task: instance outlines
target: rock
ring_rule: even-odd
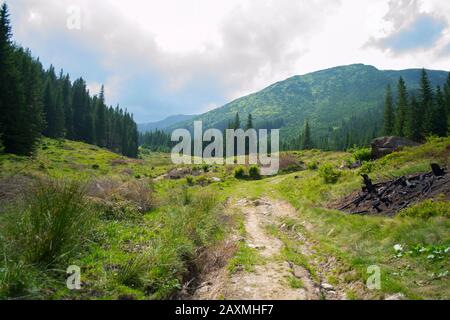
[[[400,293],[396,293],[398,294],[394,294],[386,297],[385,300],[405,300],[405,298],[404,294]]]
[[[216,177],[212,177],[211,180],[214,182],[221,182],[222,180],[221,179]]]
[[[351,169],[356,169],[361,167],[362,165],[361,161],[359,160],[355,162],[348,167]]]
[[[373,140],[371,144],[372,146],[372,158],[377,159],[392,153],[399,150],[404,147],[410,147],[419,146],[420,144],[405,138],[392,136],[381,137]]]
[[[334,291],[334,287],[331,285],[327,283],[322,283],[321,286],[322,288],[328,291]]]
[[[262,245],[258,245],[248,244],[248,247],[256,250],[265,250],[266,248],[266,246]]]

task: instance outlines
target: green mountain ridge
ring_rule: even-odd
[[[260,91],[235,100],[219,108],[198,116],[188,121],[183,121],[166,129],[171,130],[177,128],[191,128],[193,121],[203,121],[204,127],[224,129],[238,112],[243,122],[249,113],[253,116],[255,123],[263,127],[265,123],[275,121],[281,129],[281,139],[290,139],[298,136],[306,120],[310,121],[314,136],[324,135],[332,129],[336,129],[340,127],[343,121],[347,121],[351,118],[366,118],[369,114],[376,117],[375,121],[381,121],[386,85],[391,84],[395,94],[397,82],[400,76],[404,78],[409,91],[416,91],[419,87],[420,73],[422,69],[392,70],[379,70],[373,66],[361,64],[336,67],[299,76],[294,76],[283,81],[278,82]],[[427,70],[430,81],[433,86],[444,85],[448,75],[448,71]]]

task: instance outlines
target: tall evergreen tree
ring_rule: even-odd
[[[447,109],[447,113],[449,117],[450,115],[450,74],[449,72],[448,77],[446,83],[444,87],[444,98]]]
[[[413,140],[418,142],[422,141],[424,137],[422,127],[423,129],[423,118],[422,109],[414,94],[411,100],[411,104],[410,109],[407,133],[408,137]]]
[[[104,91],[104,86],[102,86],[96,106],[95,126],[96,134],[96,140],[98,145],[102,147],[106,147],[106,121],[105,117],[106,117],[105,113],[106,111]]]
[[[306,121],[303,134],[302,137],[303,138],[302,143],[302,148],[306,150],[314,148],[313,147],[313,146],[311,138],[311,132],[310,128],[309,121]]]
[[[72,100],[72,87],[69,75],[64,76],[60,77],[61,87],[62,102],[63,106],[65,119],[64,123],[65,131],[65,135],[67,139],[74,139],[73,117]]]
[[[236,113],[235,120],[233,125],[235,130],[239,129],[240,127],[241,129],[241,125],[239,113]]]
[[[432,122],[431,117],[432,117],[433,101],[433,93],[426,69],[422,69],[420,81],[420,104],[422,111],[422,115],[424,118],[423,129],[425,134],[431,133]]]
[[[448,132],[448,124],[447,105],[446,107],[444,96],[439,85],[436,91],[436,98],[432,107],[430,123],[431,126],[429,131],[433,134],[443,137],[447,136]]]
[[[246,127],[247,130],[252,129],[254,128],[253,121],[253,119],[252,114],[249,114],[248,117]]]
[[[388,85],[386,91],[385,103],[384,116],[384,134],[386,135],[390,135],[394,134],[395,128],[395,114],[394,110],[392,92],[391,87],[392,86]]]
[[[12,30],[9,17],[9,12],[6,3],[3,3],[0,8],[0,135],[3,142],[5,152],[23,155],[31,155],[41,134],[35,130],[39,127],[39,122],[41,115],[39,111],[40,104],[36,103],[36,98],[38,94],[37,87],[31,87],[33,96],[24,92],[28,86],[25,82],[27,78],[31,76],[37,81],[35,71],[25,66],[31,61],[23,60],[24,53],[20,50],[15,50],[12,44]],[[27,106],[27,102],[34,103]],[[31,114],[34,110],[35,114]]]
[[[396,116],[396,135],[403,137],[406,135],[406,128],[408,105],[408,95],[406,85],[403,78],[401,76],[398,83],[398,96]]]

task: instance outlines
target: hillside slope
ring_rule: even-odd
[[[268,121],[282,123],[282,136],[291,137],[298,133],[306,118],[311,122],[315,133],[323,133],[331,127],[338,128],[342,122],[353,116],[358,117],[363,117],[370,111],[379,115],[382,109],[386,86],[390,83],[394,88],[400,76],[404,78],[409,90],[418,90],[421,69],[413,69],[398,71],[387,71],[379,70],[372,66],[360,64],[337,67],[300,76],[296,76],[274,84],[258,92],[236,100],[222,107],[196,117],[192,120],[180,122],[169,128],[190,127],[193,120],[200,120],[204,122],[204,126],[224,129],[238,111],[243,120],[250,112],[253,116],[256,124],[262,124]],[[443,71],[428,71],[429,78],[433,86],[444,84],[448,73]]]
[[[153,122],[149,123],[144,123],[138,124],[138,131],[143,133],[158,130],[163,130],[171,126],[180,122],[187,121],[188,121],[195,117],[194,115],[174,115],[160,121]]]

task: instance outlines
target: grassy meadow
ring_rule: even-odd
[[[140,159],[130,159],[90,145],[64,140],[44,139],[33,159],[0,154],[0,299],[162,299],[177,298],[188,290],[186,283],[193,280],[203,268],[205,255],[219,247],[234,233],[238,235],[245,233],[241,215],[226,209],[230,199],[255,199],[266,197],[286,200],[296,209],[298,216],[281,221],[288,229],[270,225],[267,230],[283,241],[283,256],[306,267],[313,276],[318,273],[321,259],[332,255],[339,263],[339,269],[326,270],[326,279],[329,283],[342,286],[355,280],[366,282],[368,266],[377,265],[382,269],[382,285],[380,290],[368,291],[348,287],[347,299],[382,299],[391,294],[401,293],[409,299],[450,299],[449,270],[450,224],[450,206],[448,199],[438,198],[414,206],[394,217],[349,215],[329,208],[331,203],[361,188],[360,173],[367,173],[375,181],[382,181],[403,175],[429,171],[430,161],[448,166],[450,138],[436,139],[416,148],[408,148],[376,161],[366,161],[357,169],[341,169],[342,165],[364,157],[364,149],[346,153],[315,151],[300,151],[282,155],[281,175],[265,178],[258,177],[258,169],[239,166],[193,166],[189,168],[193,173],[176,180],[163,178],[175,166],[171,164],[170,155],[141,150]],[[266,262],[242,242],[232,247],[226,267],[230,273],[243,269],[251,272],[254,265]],[[80,266],[82,273],[82,290],[74,291],[66,288],[66,269],[72,265]],[[297,250],[300,240],[294,236],[298,230],[314,241],[314,263]],[[291,287],[301,287],[298,280],[290,279]]]

